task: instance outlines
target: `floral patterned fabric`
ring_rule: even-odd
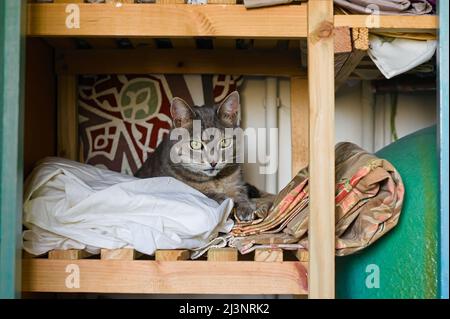
[[[80,161],[85,163],[123,173],[132,175],[151,154],[169,131],[171,126],[170,109],[170,100],[177,95],[192,104],[194,99],[190,90],[193,86],[188,84],[183,75],[93,75],[79,77],[78,96],[79,136],[80,140]],[[244,78],[240,76],[215,75],[205,79],[212,81],[213,98],[216,103],[238,88]],[[195,89],[201,92],[202,88]]]

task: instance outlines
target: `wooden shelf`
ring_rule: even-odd
[[[80,27],[71,29],[66,27],[66,19],[69,14],[65,12],[67,4],[61,3],[52,3],[48,4],[28,4],[28,20],[27,35],[32,36],[49,36],[130,37],[216,37],[239,38],[267,38],[286,39],[307,38],[307,4],[281,6],[248,10],[242,5],[212,5],[196,6],[181,4],[133,4],[123,3],[120,7],[112,3],[98,4],[77,3],[80,10]],[[378,16],[356,15],[335,15],[335,27],[366,27],[388,31],[411,31],[432,32],[438,28],[438,18],[434,16]]]
[[[128,293],[145,294],[149,293],[162,294],[184,293],[189,294],[285,294],[306,295],[308,284],[307,273],[309,256],[307,251],[287,252],[280,249],[257,249],[253,257],[249,255],[240,255],[235,248],[213,248],[208,251],[207,260],[189,260],[189,250],[158,250],[154,257],[138,254],[132,249],[120,249],[112,250],[102,249],[101,256],[91,256],[80,250],[63,250],[49,251],[48,258],[35,258],[24,252],[22,263],[22,292]],[[283,254],[291,256],[291,261],[283,261]],[[135,260],[141,258],[153,258],[156,260]],[[99,258],[101,259],[81,259],[87,257]]]
[[[390,16],[346,15],[335,15],[335,27],[347,26],[352,28],[365,27],[372,29],[387,31],[396,31],[398,32],[403,31],[426,32],[435,32],[438,27],[438,17],[433,15],[413,16]]]
[[[247,10],[243,5],[205,5],[201,6],[180,4],[181,5],[157,4],[123,4],[119,7],[111,3],[99,4],[77,4],[80,9],[80,27],[70,29],[66,27],[66,19],[68,15],[65,11],[67,4],[28,4],[28,20],[27,35],[32,36],[91,36],[128,37],[218,37],[245,38],[302,38],[307,36],[307,5],[291,5],[253,10]]]

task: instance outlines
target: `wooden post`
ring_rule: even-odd
[[[335,183],[334,170],[334,90],[334,39],[333,35],[334,21],[332,0],[313,0],[308,2],[308,69],[310,106],[309,110],[310,144],[309,163],[310,177],[309,186],[310,190],[309,245],[310,260],[309,265],[309,298],[334,298],[335,294],[334,273],[334,256],[335,252],[334,227],[334,187]]]
[[[292,178],[303,168],[308,165],[309,149],[309,106],[308,83],[307,77],[291,77],[290,85],[291,95],[291,137],[292,171]]]
[[[58,146],[57,150],[58,156],[67,158],[73,160],[78,160],[78,134],[77,101],[77,87],[76,76],[74,75],[58,74],[58,94],[57,127],[58,137],[57,135]]]

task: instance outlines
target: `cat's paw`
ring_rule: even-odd
[[[240,206],[236,208],[236,217],[240,220],[238,221],[246,222],[254,220],[255,215],[254,214],[254,208],[250,206]]]

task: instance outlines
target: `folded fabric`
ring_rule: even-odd
[[[353,13],[364,14],[393,15],[423,15],[432,13],[433,9],[431,4],[425,0],[355,0],[334,0],[335,4]]]
[[[382,37],[372,34],[368,37],[370,42],[368,54],[373,61],[385,77],[389,79],[398,75],[409,71],[431,59],[435,53],[437,48],[437,40],[428,40],[424,41],[401,38]]]
[[[84,249],[92,253],[98,253],[100,248],[114,249],[128,247],[132,247],[145,254],[153,254],[156,249],[175,249],[179,248],[192,249],[206,245],[220,234],[229,232],[234,223],[228,218],[233,206],[232,200],[227,199],[220,205],[189,186],[173,178],[167,177],[140,179],[68,160],[57,158],[47,158],[38,165],[27,180],[25,187],[23,211],[23,222],[27,229],[23,233],[23,248],[31,254],[39,255],[53,249]]]
[[[363,249],[385,234],[397,224],[401,211],[404,194],[404,188],[400,175],[390,163],[373,155],[368,153],[352,143],[341,143],[336,146],[335,154],[336,184],[336,209],[335,213],[336,229],[336,255],[347,255]],[[281,248],[286,247],[308,247],[307,235],[309,210],[308,201],[308,168],[303,168],[294,178],[280,193],[266,218],[247,223],[237,223],[231,232],[234,237],[230,241],[230,245],[237,247],[243,253],[249,252],[258,245],[268,245]]]

